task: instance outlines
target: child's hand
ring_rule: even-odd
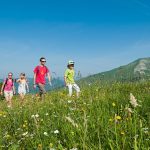
[[[0,95],[3,95],[3,92],[0,92]]]
[[[52,86],[51,80],[49,83],[50,86]]]
[[[35,90],[36,88],[36,84],[35,83],[33,87],[34,87]]]

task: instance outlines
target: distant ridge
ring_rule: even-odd
[[[104,72],[93,75],[91,75],[85,78],[81,79],[81,81],[92,83],[91,82],[103,81],[106,82],[113,82],[117,81],[122,82],[127,82],[131,81],[131,82],[143,80],[149,80],[150,78],[150,57],[146,58],[141,58],[126,65],[118,67],[118,68],[113,69],[109,71]]]

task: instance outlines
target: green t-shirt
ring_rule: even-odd
[[[68,69],[65,71],[66,83],[69,84],[74,84],[76,82],[74,81],[75,71],[73,70]]]

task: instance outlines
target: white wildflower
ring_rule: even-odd
[[[50,114],[47,113],[44,115],[48,116]]]
[[[131,104],[135,109],[138,105],[137,100],[131,92],[130,95],[130,102]]]
[[[23,136],[27,136],[28,132],[26,132],[21,135]]]
[[[69,105],[71,103],[73,102],[70,100],[68,100]]]
[[[35,115],[32,115],[31,118],[35,118]]]
[[[60,131],[56,130],[55,129],[54,134],[59,134],[59,132]]]
[[[48,133],[46,132],[43,133],[45,134],[43,135],[48,136]]]
[[[37,118],[40,116],[37,114],[34,116]]]
[[[71,148],[73,149],[69,149],[72,150],[79,150],[76,148]]]

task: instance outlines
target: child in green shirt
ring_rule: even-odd
[[[75,76],[74,65],[74,61],[69,61],[68,63],[68,67],[67,65],[68,69],[66,69],[64,77],[65,83],[69,90],[69,95],[71,98],[72,94],[73,89],[75,89],[77,94],[77,97],[79,97],[80,90],[79,86],[75,83],[74,76]]]

